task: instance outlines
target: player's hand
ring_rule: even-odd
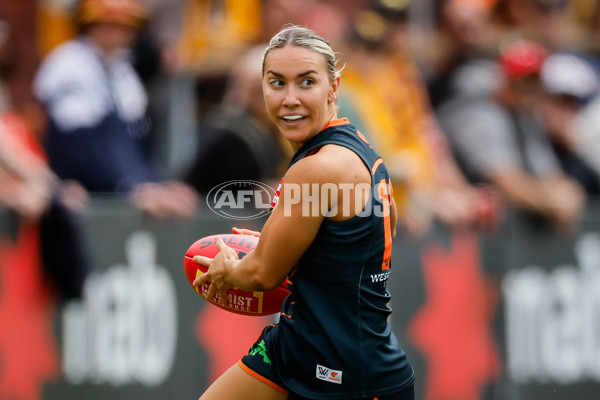
[[[229,272],[239,260],[237,253],[231,248],[225,244],[221,238],[215,238],[215,246],[219,249],[219,253],[213,258],[201,256],[194,256],[192,261],[205,266],[209,269],[195,280],[192,285],[196,288],[201,287],[205,282],[210,282],[210,284],[206,299],[212,300],[217,291],[223,305],[228,307],[227,291],[233,287],[229,280]]]

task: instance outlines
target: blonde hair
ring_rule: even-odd
[[[263,54],[262,67],[262,73],[264,76],[265,61],[267,56],[272,50],[279,49],[289,46],[295,46],[305,48],[314,51],[323,55],[325,59],[329,77],[331,81],[339,77],[343,67],[338,69],[338,53],[334,52],[329,43],[316,32],[308,28],[296,25],[286,25],[271,39]]]

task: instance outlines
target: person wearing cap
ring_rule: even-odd
[[[440,122],[447,134],[458,161],[469,178],[475,183],[484,182],[492,184],[513,207],[535,216],[558,229],[571,227],[577,222],[585,201],[583,192],[577,183],[565,175],[553,152],[537,114],[537,108],[543,97],[540,73],[548,52],[540,45],[529,41],[518,41],[503,49],[497,61],[503,79],[498,88],[490,93],[457,96],[438,107],[437,113]]]
[[[546,96],[545,100],[540,104],[540,112],[553,149],[562,167],[568,175],[577,180],[589,195],[600,195],[600,171],[593,167],[599,150],[598,145],[589,145],[589,150],[582,151],[578,145],[582,133],[587,134],[597,123],[586,123],[582,130],[575,122],[586,107],[598,94],[600,84],[597,71],[588,60],[579,54],[571,53],[559,53],[550,56],[544,63],[541,73],[541,80]],[[587,155],[593,153],[592,159]]]
[[[189,216],[196,211],[197,194],[190,187],[175,181],[165,181],[152,160],[144,141],[149,130],[149,122],[146,116],[148,101],[145,89],[131,64],[129,53],[141,30],[148,24],[149,11],[140,0],[81,0],[74,15],[80,35],[56,48],[45,58],[35,78],[34,91],[49,117],[44,140],[51,167],[60,178],[76,180],[88,191],[95,194],[104,193],[128,196],[137,207],[154,216]]]

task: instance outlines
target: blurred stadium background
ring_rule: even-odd
[[[40,67],[52,51],[78,35],[77,0],[0,0],[0,323],[0,400],[197,399],[207,385],[245,353],[264,325],[276,317],[254,318],[229,314],[201,300],[186,282],[182,264],[185,251],[198,237],[230,231],[232,226],[259,230],[265,218],[232,221],[212,212],[207,190],[215,185],[192,175],[200,168],[216,179],[258,180],[274,187],[290,150],[273,140],[240,141],[238,136],[220,136],[239,152],[231,155],[208,139],[217,132],[265,132],[249,122],[260,118],[260,94],[256,90],[258,58],[247,51],[261,45],[285,23],[303,24],[318,31],[340,50],[349,89],[341,109],[362,124],[374,141],[400,148],[389,156],[391,169],[397,167],[399,202],[404,205],[406,222],[395,242],[391,286],[394,330],[416,369],[418,400],[483,400],[600,399],[600,203],[597,198],[600,127],[597,94],[597,58],[600,54],[600,0],[142,0],[144,24],[131,50],[132,64],[147,93],[149,129],[141,144],[167,183],[166,193],[153,186],[147,192],[98,192],[82,186],[60,186],[61,174],[48,167],[45,143],[48,117],[32,86]],[[456,54],[468,48],[492,64],[507,43],[517,39],[536,41],[550,54],[568,54],[583,58],[594,74],[584,82],[582,70],[557,68],[557,78],[546,85],[574,115],[550,127],[570,125],[565,131],[582,132],[574,139],[578,165],[585,165],[590,184],[579,180],[581,199],[570,217],[518,207],[491,182],[472,181],[468,169],[463,170],[470,199],[463,219],[445,213],[454,198],[440,195],[451,180],[439,154],[454,154],[453,143],[436,123],[432,140],[430,117],[435,119],[441,98],[434,84]],[[406,130],[406,141],[375,137],[374,124],[361,111]],[[454,21],[458,39],[439,24],[445,3],[464,9]],[[395,108],[385,115],[369,92],[387,86]],[[54,203],[68,204],[70,225],[52,225]],[[474,69],[466,75],[468,89],[476,87],[483,77]],[[247,120],[221,110],[240,107],[254,114]],[[518,75],[531,58],[514,59],[511,71]],[[257,153],[253,164],[235,163],[241,153]],[[389,65],[380,60],[396,52],[403,61]],[[163,199],[185,192],[176,205]],[[402,176],[423,169],[404,182]],[[582,176],[565,168],[564,175]],[[174,182],[189,185],[190,193]],[[202,167],[207,159],[214,169]]]

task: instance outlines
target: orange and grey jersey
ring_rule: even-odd
[[[303,145],[293,157],[290,166],[328,144],[346,147],[357,154],[372,173],[371,194],[364,209],[357,215],[339,223],[325,218],[313,242],[301,258],[289,278],[291,294],[284,302],[279,322],[267,337],[269,353],[275,358],[275,364],[282,380],[290,390],[302,396],[317,399],[355,398],[386,395],[414,385],[414,373],[409,361],[399,345],[388,323],[390,295],[386,287],[391,271],[390,261],[392,250],[391,185],[385,165],[364,136],[345,119],[339,119],[329,123],[320,133]]]

